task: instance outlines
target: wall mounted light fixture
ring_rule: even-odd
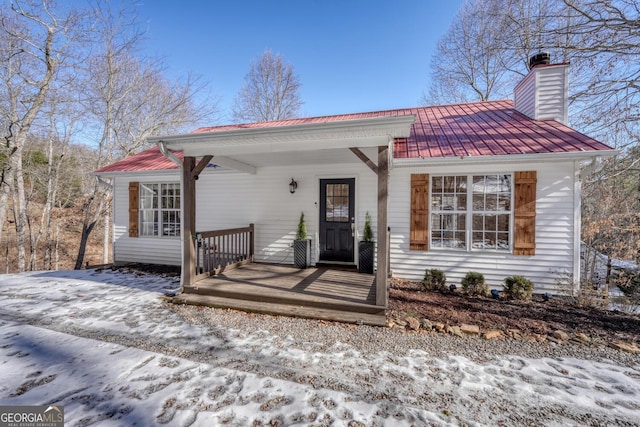
[[[291,194],[295,193],[296,190],[298,186],[298,183],[292,178],[290,183],[289,184],[289,190]]]

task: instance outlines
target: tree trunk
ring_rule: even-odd
[[[86,204],[81,239],[75,265],[75,270],[82,269],[83,266],[87,243],[91,233],[95,227],[98,221],[101,216],[103,207],[105,202],[105,194],[100,192],[98,188],[99,183],[95,183],[94,193],[90,201]],[[92,213],[92,207],[97,203],[99,204]],[[95,202],[97,198],[99,202]]]
[[[22,155],[24,142],[21,137],[16,143],[16,149],[11,159],[13,168],[15,172],[15,179],[16,185],[14,189],[14,200],[16,204],[14,210],[16,213],[15,223],[16,233],[16,243],[18,254],[17,265],[19,273],[25,271],[26,265],[26,202],[24,184],[24,179],[22,163]]]

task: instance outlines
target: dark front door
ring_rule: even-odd
[[[319,257],[321,261],[354,262],[354,236],[355,216],[355,178],[347,179],[320,179],[320,222],[319,226],[320,236],[320,252]]]

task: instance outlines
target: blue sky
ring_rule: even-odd
[[[137,9],[140,20],[148,24],[147,43],[148,53],[164,57],[169,67],[169,77],[176,77],[190,72],[201,76],[221,99],[222,124],[230,121],[230,108],[252,61],[268,49],[278,52],[293,66],[301,80],[302,116],[314,116],[417,106],[421,95],[428,85],[430,60],[438,39],[448,27],[463,0],[397,0],[391,1],[363,0],[322,1],[318,0],[206,1],[145,0]]]

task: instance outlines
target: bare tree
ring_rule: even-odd
[[[203,120],[214,121],[217,114],[217,100],[209,94],[207,87],[200,79],[189,76],[183,81],[171,81],[164,77],[164,69],[161,59],[141,56],[138,52],[144,37],[138,29],[137,18],[132,8],[114,9],[108,4],[97,3],[94,9],[96,41],[91,57],[87,60],[86,79],[84,83],[85,103],[89,116],[87,125],[96,137],[91,143],[97,148],[92,168],[97,169],[109,162],[125,157],[143,148],[147,137],[155,134],[181,131]],[[110,207],[111,189],[96,179],[87,187],[84,202],[84,218],[75,268],[83,267],[86,247],[89,237],[101,218],[105,218],[104,223],[108,224],[107,214]]]
[[[61,13],[54,9],[53,3],[48,0],[13,0],[10,5],[1,7],[3,18],[0,22],[0,56],[0,80],[2,84],[0,91],[4,100],[2,113],[3,127],[3,153],[5,157],[0,184],[0,240],[7,211],[9,195],[13,190],[14,210],[18,256],[18,270],[23,271],[26,266],[26,227],[27,223],[23,156],[24,146],[52,87],[62,65],[68,58],[67,46],[74,33],[79,28],[76,12]]]
[[[640,141],[640,64],[640,4],[635,0],[563,0],[564,13],[571,16],[570,23],[564,27],[555,28],[552,32],[568,42],[566,48],[571,54],[572,68],[579,68],[580,72],[572,73],[574,91],[570,95],[579,125],[584,129],[601,134],[609,133],[613,127],[618,132],[625,134],[627,138],[615,138],[619,141],[619,148],[635,145]]]
[[[258,60],[252,62],[248,73],[245,77],[244,84],[235,100],[233,108],[233,119],[237,122],[261,122],[286,119],[296,117],[303,103],[299,91],[301,84],[299,78],[295,73],[292,65],[286,62],[279,53],[274,53],[270,50],[266,50]]]
[[[501,1],[466,1],[457,14],[449,29],[438,42],[436,51],[431,60],[431,82],[428,92],[423,95],[423,103],[428,104],[473,101],[483,101],[505,94],[505,75],[507,71],[503,49],[505,32],[508,22],[504,14],[500,13]]]

